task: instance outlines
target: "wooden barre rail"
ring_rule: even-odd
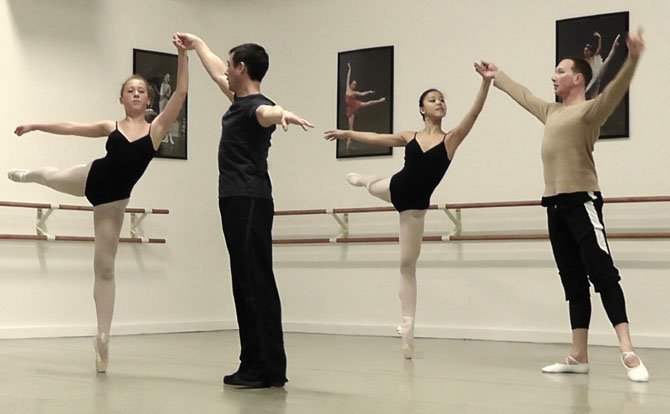
[[[0,201],[0,207],[7,207],[30,208],[36,209],[36,224],[35,226],[36,234],[0,234],[0,240],[25,240],[48,241],[68,241],[91,242],[96,239],[91,236],[76,236],[52,235],[47,232],[46,222],[53,212],[57,210],[80,211],[95,211],[92,206],[44,203]],[[127,207],[124,212],[130,214],[130,232],[131,237],[119,237],[120,243],[139,243],[162,244],[166,244],[166,239],[158,238],[149,238],[145,237],[141,226],[142,221],[150,214],[169,214],[169,209],[152,209]]]
[[[47,241],[69,241],[92,242],[96,239],[91,236],[67,236],[57,235],[49,237],[45,235],[15,234],[0,234],[0,240],[24,240]],[[119,238],[119,242],[124,243],[136,243],[165,244],[167,239],[151,238],[124,237]]]
[[[452,235],[448,236],[436,235],[424,236],[421,241],[425,242],[471,241],[513,241],[536,240],[549,240],[548,234],[513,234],[484,235]],[[392,236],[387,237],[340,237],[332,239],[326,238],[314,238],[274,239],[272,244],[340,244],[373,243],[398,243],[400,238]],[[607,233],[608,239],[670,239],[670,232],[648,232],[630,233]]]
[[[41,209],[55,209],[77,211],[94,211],[94,207],[90,206],[59,204],[35,203],[0,201],[0,207],[17,207]],[[169,214],[169,209],[153,209],[131,208],[130,207],[125,209],[125,213],[132,213],[163,214]]]
[[[540,200],[521,200],[519,201],[485,202],[433,204],[429,205],[428,210],[436,210],[444,208],[451,209],[469,209],[480,208],[513,207],[540,206]],[[275,211],[275,216],[306,215],[329,214],[357,213],[376,212],[392,212],[396,211],[394,207],[360,207],[358,208],[335,208],[331,210],[325,209],[297,210],[281,210]],[[604,198],[604,203],[628,203],[651,202],[670,202],[670,196],[639,196],[635,197],[614,197]]]
[[[442,210],[454,224],[454,231],[448,235],[428,235],[421,238],[425,242],[472,241],[503,241],[548,240],[548,234],[542,233],[462,234],[461,210],[470,209],[506,207],[517,207],[540,206],[540,200],[522,200],[518,201],[463,203],[430,204],[428,210]],[[391,212],[396,210],[392,207],[364,207],[362,208],[347,208],[275,211],[275,216],[324,215],[331,215],[340,226],[340,232],[336,237],[302,238],[291,238],[273,239],[273,244],[341,244],[364,243],[397,243],[399,239],[393,236],[375,237],[350,237],[348,216],[352,213]],[[608,232],[608,239],[670,239],[670,232]],[[630,197],[613,197],[605,198],[603,202],[612,204],[625,203],[670,202],[670,196],[634,196]]]

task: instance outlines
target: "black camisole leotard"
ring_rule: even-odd
[[[431,195],[445,174],[450,164],[450,160],[443,140],[438,144],[424,152],[416,139],[416,132],[413,138],[405,147],[405,163],[402,170],[391,177],[390,185],[391,201],[396,210],[400,212],[411,209],[424,210],[428,208]]]
[[[148,134],[131,142],[118,130],[118,123],[115,129],[108,137],[105,148],[107,153],[104,157],[93,161],[87,177],[85,188],[85,196],[93,206],[129,198],[133,187],[143,174],[149,163],[157,152],[154,148],[150,135],[150,129]]]

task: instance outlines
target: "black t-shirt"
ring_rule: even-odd
[[[218,154],[219,176],[219,197],[244,196],[271,199],[272,195],[271,181],[268,172],[267,158],[270,146],[271,135],[276,128],[275,124],[267,128],[260,125],[256,117],[256,111],[260,105],[275,105],[272,101],[260,93],[236,98],[222,118],[222,131]]]

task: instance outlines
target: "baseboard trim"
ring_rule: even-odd
[[[193,321],[189,322],[174,322],[164,323],[160,322],[150,323],[125,324],[121,323],[112,325],[112,335],[126,335],[149,334],[172,333],[229,330],[236,330],[237,326],[235,321]],[[92,336],[96,334],[96,329],[95,325],[52,325],[48,326],[8,327],[0,328],[0,339],[17,339],[38,338],[61,337],[73,337]]]
[[[455,339],[517,342],[544,343],[570,343],[570,332],[561,330],[534,330],[487,328],[472,328],[426,325],[416,325],[415,334],[417,338]],[[162,323],[113,324],[112,335],[129,335],[237,330],[236,321],[219,321],[189,321]],[[286,333],[305,333],[343,335],[378,336],[396,336],[394,326],[379,324],[357,324],[293,322],[284,322],[283,327]],[[45,326],[11,327],[0,328],[0,339],[14,339],[93,336],[96,332],[95,325],[53,325]],[[636,347],[670,349],[670,335],[634,334],[633,339]],[[591,331],[589,341],[591,345],[617,346],[614,332]]]
[[[415,337],[420,338],[453,339],[536,343],[570,343],[571,336],[570,331],[556,330],[532,330],[489,328],[475,328],[417,325],[415,329]],[[350,335],[395,336],[395,326],[383,325],[323,324],[290,322],[284,324],[284,332],[293,332],[327,334]],[[653,348],[670,349],[670,336],[662,335],[640,334],[642,335],[633,335],[633,341],[636,347],[643,348]],[[614,331],[608,332],[591,331],[589,337],[590,345],[613,346],[618,346]]]

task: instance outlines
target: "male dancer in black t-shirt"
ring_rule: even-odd
[[[260,85],[269,65],[268,56],[263,47],[255,44],[242,44],[230,50],[226,62],[213,53],[202,39],[192,34],[178,33],[178,38],[184,47],[195,51],[210,76],[232,103],[222,120],[222,131],[218,154],[219,174],[219,202],[223,231],[230,259],[233,292],[239,329],[241,351],[239,371],[223,378],[224,384],[251,388],[282,387],[286,381],[286,359],[283,341],[280,300],[272,268],[272,246],[271,233],[274,211],[267,161],[271,135],[279,123],[286,131],[289,124],[300,125],[305,131],[313,125],[276,104],[260,93]]]

